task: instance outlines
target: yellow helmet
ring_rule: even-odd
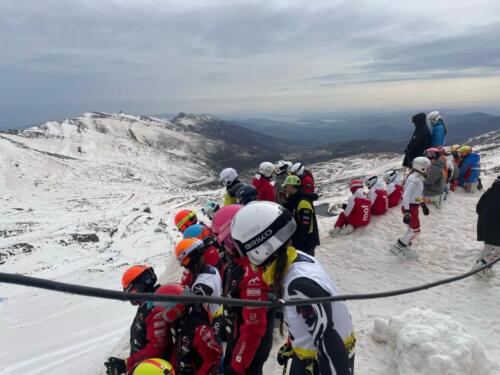
[[[132,375],[175,375],[175,371],[172,365],[167,361],[163,359],[157,358],[151,358],[143,361],[134,369]]]
[[[462,157],[471,153],[472,151],[472,147],[467,145],[463,145],[456,151],[459,152]]]
[[[453,152],[458,151],[458,149],[462,146],[458,144],[454,144],[456,145],[452,145],[450,148],[450,151]]]

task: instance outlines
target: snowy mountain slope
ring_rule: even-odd
[[[114,128],[107,133],[121,133],[115,143],[94,147],[94,152],[81,155],[61,139],[62,130],[49,137],[1,135],[10,139],[0,138],[0,186],[2,190],[0,228],[0,253],[10,251],[16,254],[1,259],[0,271],[15,272],[80,284],[119,289],[121,274],[130,264],[146,262],[154,266],[163,281],[179,281],[180,270],[173,258],[173,247],[180,237],[172,223],[175,212],[185,207],[199,209],[208,198],[222,199],[222,189],[212,190],[205,185],[212,178],[206,169],[189,160],[175,168],[178,159],[153,152],[143,155],[142,146],[136,148],[123,140],[127,131]],[[500,298],[500,281],[499,277],[486,283],[472,279],[416,294],[381,300],[348,302],[358,335],[356,367],[359,374],[497,374],[500,361],[498,305]],[[126,356],[128,330],[135,309],[127,303],[85,298],[17,286],[0,285],[0,374],[104,374],[103,361],[109,355]],[[475,205],[479,196],[458,192],[450,195],[443,209],[422,220],[422,235],[416,245],[422,255],[418,261],[403,262],[388,252],[388,248],[405,230],[398,208],[381,218],[376,218],[370,226],[343,238],[331,239],[327,234],[335,218],[320,218],[322,246],[317,250],[318,256],[344,293],[372,292],[412,286],[467,271],[471,266],[481,246],[475,239]],[[321,200],[329,203],[342,202],[348,195],[346,179],[401,166],[401,156],[393,154],[368,154],[353,158],[340,159],[311,166],[320,187]],[[489,135],[481,146],[485,186],[489,186],[500,161],[500,149],[488,141],[493,138]],[[264,374],[282,374],[274,356],[283,339],[276,336],[273,352],[265,368]],[[447,353],[424,339],[438,336],[443,347],[455,344],[458,353]],[[98,234],[99,242],[84,242],[76,235]],[[84,140],[89,144],[101,142],[94,133]],[[404,355],[402,349],[412,347],[414,360]],[[450,357],[461,365],[457,367],[445,366]],[[426,362],[426,372],[419,372],[418,364]],[[33,249],[13,246],[23,243],[31,245]],[[460,349],[476,356],[459,355]],[[477,363],[480,359],[484,363],[481,372]],[[418,343],[410,333],[423,338]],[[29,150],[11,142],[22,142]],[[461,327],[453,336],[449,330]],[[414,306],[423,309],[405,312]],[[60,156],[44,154],[37,151],[54,153]],[[78,138],[77,129],[71,136]]]

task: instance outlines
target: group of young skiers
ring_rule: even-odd
[[[132,266],[123,275],[122,283],[124,291],[162,294],[211,296],[260,301],[281,300],[291,301],[339,295],[335,283],[315,257],[315,249],[320,243],[314,201],[318,199],[312,174],[302,164],[281,160],[275,163],[262,162],[250,183],[243,183],[234,167],[221,170],[220,179],[225,188],[222,205],[210,200],[201,210],[208,222],[202,223],[194,210],[181,210],[175,216],[175,225],[184,237],[175,247],[175,257],[184,271],[179,283],[156,284],[157,278],[152,268],[145,265]],[[107,374],[160,375],[262,374],[273,345],[273,331],[276,319],[287,326],[288,337],[278,351],[277,362],[287,369],[290,360],[290,374],[324,375],[329,374],[350,375],[354,374],[354,357],[356,340],[350,315],[345,303],[311,303],[285,307],[280,311],[264,307],[239,307],[200,303],[155,303],[139,300],[137,313],[131,327],[130,354],[127,359],[110,357],[106,363]],[[383,215],[392,207],[402,206],[403,220],[408,230],[390,249],[397,255],[408,258],[418,255],[410,246],[420,231],[419,211],[429,215],[428,203],[440,208],[448,193],[462,185],[470,193],[479,188],[479,155],[466,145],[445,148],[442,144],[447,131],[438,111],[414,116],[415,133],[405,152],[404,166],[409,167],[409,174],[402,179],[395,170],[386,171],[380,180],[375,174],[349,181],[350,196],[330,233],[334,237],[352,232],[355,228],[368,225],[373,215]],[[481,226],[489,226],[494,214],[498,224],[500,178],[478,204]],[[483,231],[481,237],[485,242],[485,257],[499,250],[500,240]],[[434,129],[431,136],[426,124],[426,117]],[[495,200],[496,209],[485,203],[487,199]],[[428,134],[423,135],[422,120]]]

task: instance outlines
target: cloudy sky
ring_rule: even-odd
[[[0,0],[0,128],[19,127],[50,119],[56,119],[90,110],[142,113],[206,112],[226,115],[283,114],[303,112],[382,109],[459,107],[470,108],[500,105],[500,0],[418,0],[282,1],[100,0]]]

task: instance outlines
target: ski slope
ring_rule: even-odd
[[[68,151],[76,148],[69,142],[65,150],[56,138],[24,138],[7,135],[0,139],[1,229],[7,230],[0,238],[0,252],[12,254],[0,260],[0,272],[16,272],[66,282],[120,290],[121,273],[131,264],[146,262],[152,265],[163,281],[179,281],[181,271],[173,257],[173,247],[180,237],[172,222],[176,211],[185,207],[199,209],[209,199],[222,199],[222,190],[209,188],[214,172],[189,159],[179,169],[177,160],[158,159],[147,145],[138,147],[124,132],[117,140],[89,138],[88,142],[105,142],[83,160]],[[500,317],[500,277],[485,282],[474,278],[415,294],[380,300],[348,302],[357,333],[356,374],[454,374],[500,374]],[[0,374],[104,374],[103,362],[109,356],[126,356],[129,326],[136,309],[128,303],[87,298],[16,286],[1,284],[0,289]],[[414,286],[468,271],[483,245],[475,241],[475,204],[480,196],[459,191],[450,195],[441,211],[431,207],[431,216],[422,218],[422,233],[415,246],[421,255],[418,260],[404,261],[391,254],[388,249],[405,230],[399,209],[394,209],[383,217],[375,217],[371,225],[348,236],[332,239],[327,235],[336,218],[319,218],[322,244],[316,254],[344,293],[367,293]],[[340,203],[348,196],[346,180],[400,166],[401,159],[399,155],[376,154],[318,164],[311,167],[318,181],[323,202]],[[490,136],[481,141],[484,186],[488,187],[500,167],[500,149],[497,143],[489,143]],[[282,370],[275,361],[277,350],[284,339],[276,333],[273,351],[265,367],[264,374],[281,374]],[[99,242],[78,242],[71,239],[74,233],[99,235]],[[27,243],[35,247],[27,253],[13,245]],[[74,157],[69,160],[33,150]],[[123,172],[123,159],[133,171]],[[11,141],[24,142],[28,150]]]

